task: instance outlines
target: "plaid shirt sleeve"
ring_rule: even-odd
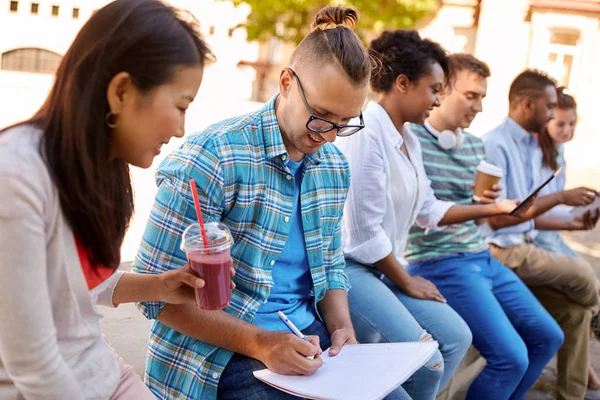
[[[158,189],[154,205],[149,218],[138,253],[132,268],[134,272],[156,274],[181,267],[187,262],[185,253],[180,249],[182,232],[192,223],[197,222],[189,182],[193,178],[196,182],[204,220],[219,220],[223,210],[224,198],[222,170],[216,155],[216,150],[212,142],[205,134],[202,137],[190,139],[177,151],[170,155],[160,166],[157,173],[157,183]],[[136,305],[147,319],[155,319],[165,306],[163,302],[141,302]]]
[[[331,259],[331,264],[326,267],[326,271],[327,283],[326,290],[333,290],[340,289],[347,292],[350,288],[347,276],[344,271],[345,267],[345,261],[342,250],[341,241],[342,230],[341,229],[341,218],[336,227],[335,233],[330,245],[326,252],[325,259]]]
[[[345,271],[345,260],[342,247],[342,225],[343,204],[345,203],[350,185],[350,178],[349,167],[346,160],[344,160],[346,174],[344,178],[345,192],[344,200],[341,207],[340,216],[337,222],[329,248],[325,251],[324,260],[330,260],[329,266],[326,264],[325,268],[327,280],[326,290],[344,290],[346,293],[351,288]]]

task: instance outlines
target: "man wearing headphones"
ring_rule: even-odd
[[[476,223],[471,221],[447,226],[444,230],[427,232],[416,225],[411,230],[405,257],[410,264],[407,271],[412,275],[418,275],[433,282],[452,308],[465,320],[473,335],[473,344],[487,361],[487,365],[473,382],[467,394],[467,399],[482,398],[482,394],[523,398],[562,343],[563,335],[558,325],[526,286],[513,271],[494,259]],[[424,126],[414,125],[410,128],[418,137],[422,147],[424,167],[437,199],[458,204],[471,204],[473,196],[472,184],[476,178],[478,164],[485,158],[485,147],[480,139],[464,131],[482,109],[482,100],[486,96],[489,68],[484,62],[464,53],[449,56],[451,75],[441,96],[441,105],[431,113]],[[531,207],[524,218],[530,218],[539,211]],[[497,185],[494,190],[498,192],[502,189]],[[481,200],[493,201],[490,197]]]

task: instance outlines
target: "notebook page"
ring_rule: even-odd
[[[256,378],[270,385],[288,393],[312,399],[343,400],[376,400],[381,399],[402,384],[431,358],[438,346],[437,342],[413,343],[367,344],[345,346],[338,356],[330,357],[327,350],[323,354],[323,358],[326,363],[311,376],[287,376],[274,373],[266,369],[253,372]]]

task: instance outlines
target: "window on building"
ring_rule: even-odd
[[[233,35],[235,28],[229,28],[228,32],[228,36],[230,39]]]
[[[554,44],[572,46],[576,46],[579,40],[579,32],[561,32],[551,31],[551,36],[550,43]]]
[[[39,9],[39,3],[31,3],[31,14],[34,15],[38,15]]]
[[[560,85],[571,86],[571,79],[573,70],[578,52],[578,46],[580,38],[580,32],[564,30],[550,30],[550,41],[548,49],[547,61],[548,65],[547,69],[550,74],[557,79]]]
[[[18,8],[19,2],[17,1],[10,1],[9,6],[9,10],[14,13],[18,12]]]
[[[211,36],[215,34],[215,26],[213,25],[214,26],[210,26],[209,31],[209,33]]]
[[[59,65],[62,58],[59,54],[43,49],[35,48],[20,48],[3,53],[0,58],[0,69],[3,70],[49,74],[55,73]]]
[[[59,6],[55,5],[53,5],[52,8],[52,16],[57,17],[59,16]]]
[[[73,9],[73,19],[79,19],[79,8],[75,7]]]

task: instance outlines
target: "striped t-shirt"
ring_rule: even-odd
[[[424,166],[436,198],[462,205],[467,205],[472,203],[473,190],[469,187],[475,180],[477,167],[480,161],[485,159],[485,149],[482,140],[468,133],[464,132],[464,143],[459,149],[445,150],[439,145],[436,137],[422,126],[418,125],[410,125],[409,129],[417,136],[421,144]],[[444,228],[427,232],[415,224],[411,229],[405,257],[410,264],[459,253],[473,253],[485,251],[488,247],[485,243],[479,228],[473,220],[465,223],[450,225]]]

